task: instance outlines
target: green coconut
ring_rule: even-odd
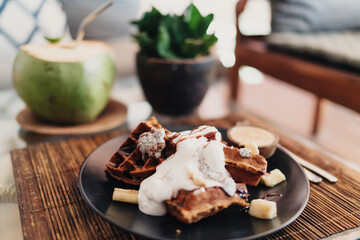
[[[76,46],[67,44],[29,45],[25,45],[21,46],[16,57],[13,68],[13,84],[18,94],[34,114],[53,123],[72,124],[79,124],[94,121],[107,105],[116,74],[111,48],[104,43],[95,41],[82,41]]]

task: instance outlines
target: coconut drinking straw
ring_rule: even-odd
[[[114,3],[114,0],[111,0],[108,2],[96,9],[84,18],[81,23],[77,32],[76,43],[76,45],[80,43],[83,39],[85,34],[85,29],[90,22],[91,22],[99,15],[105,10],[109,7]]]

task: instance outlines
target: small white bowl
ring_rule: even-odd
[[[256,126],[251,126],[245,125],[243,126],[236,126],[232,127],[227,130],[227,137],[229,140],[230,144],[240,147],[244,147],[245,144],[251,142],[249,141],[254,141],[257,145],[259,149],[260,155],[266,158],[271,157],[274,153],[276,149],[277,145],[279,141],[279,137],[275,134],[264,128]]]

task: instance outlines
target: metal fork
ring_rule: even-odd
[[[322,181],[323,179],[319,176],[310,171],[303,167],[304,172],[310,182],[317,183],[323,182]]]

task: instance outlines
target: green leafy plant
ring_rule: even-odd
[[[194,4],[191,3],[186,9],[182,15],[164,15],[159,11],[153,7],[151,11],[145,13],[141,19],[131,23],[138,27],[138,34],[133,36],[138,43],[141,49],[141,54],[151,57],[157,57],[169,59],[173,59],[194,58],[203,55],[208,55],[210,49],[217,41],[217,37],[213,34],[209,35],[206,32],[213,19],[213,13],[203,17]]]

